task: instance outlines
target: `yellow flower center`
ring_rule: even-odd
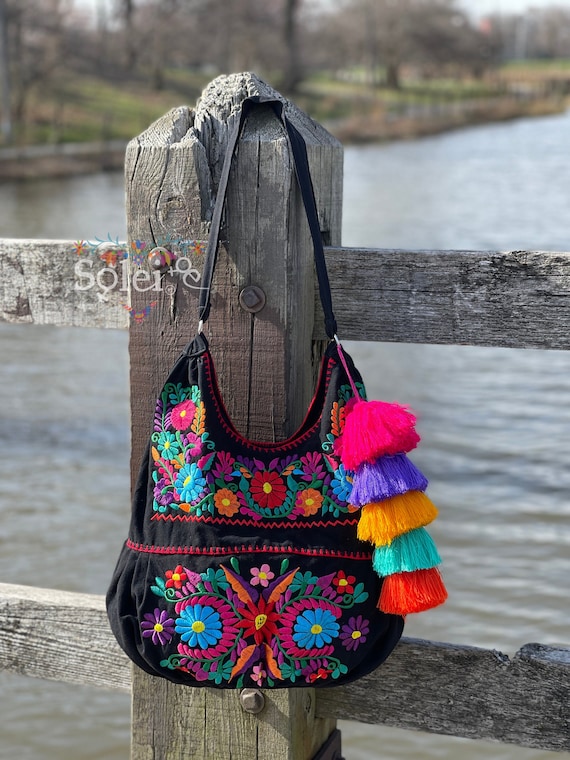
[[[314,504],[314,499],[310,497],[307,497],[305,503],[310,506]]]
[[[271,493],[273,489],[272,488],[271,484],[268,482],[264,482],[263,486],[263,490],[265,494],[267,494]]]
[[[180,417],[183,418],[185,417],[187,413],[186,410],[182,410],[180,413]]]
[[[194,621],[191,627],[193,632],[198,633],[202,633],[205,629],[205,625],[202,621],[198,620]]]
[[[256,616],[255,621],[255,626],[256,630],[258,630],[262,628],[265,624],[267,620],[267,615],[263,614],[260,614]]]
[[[186,487],[188,484],[192,479],[191,475],[187,476],[185,480],[184,479],[183,487]]]
[[[162,632],[164,630],[162,624],[157,622],[154,626],[154,631],[156,631],[158,633]]]
[[[169,449],[170,447],[170,442],[168,441],[167,440],[164,444],[164,449]]]
[[[261,571],[260,571],[258,575],[259,578],[263,580],[263,579],[267,579],[267,575],[265,572]]]
[[[173,573],[172,576],[172,580],[175,581],[180,581],[180,574],[178,573]]]
[[[321,633],[323,629],[321,625],[317,624],[314,624],[311,628],[311,633],[314,635],[320,634]]]
[[[340,579],[339,578],[338,585],[343,587],[348,585],[348,581],[345,579]]]
[[[362,633],[358,630],[356,630],[351,633],[352,639],[357,639],[361,637],[362,635]]]
[[[228,507],[231,503],[230,499],[227,497],[226,497],[222,499],[222,504],[223,506]]]

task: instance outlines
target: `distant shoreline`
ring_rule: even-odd
[[[545,98],[521,99],[508,97],[455,102],[456,103],[409,107],[401,112],[392,114],[383,112],[350,117],[323,125],[342,142],[347,145],[374,143],[406,139],[414,139],[446,132],[465,127],[474,126],[523,118],[530,118],[564,113],[570,105],[569,101],[559,98]]]
[[[4,148],[0,149],[0,182],[19,179],[54,178],[105,171],[123,170],[127,141],[123,140],[107,141],[36,145]]]
[[[345,145],[353,145],[412,139],[438,134],[465,127],[517,119],[564,113],[569,105],[568,101],[558,98],[543,98],[530,100],[513,98],[493,98],[427,106],[418,105],[405,108],[400,112],[391,113],[380,109],[375,112],[322,123],[326,128]],[[108,171],[119,171],[123,169],[125,152],[128,141],[124,140],[36,145],[0,148],[0,182],[16,180],[31,180],[41,178],[54,178]]]

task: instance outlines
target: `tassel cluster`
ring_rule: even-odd
[[[383,581],[378,606],[383,612],[404,616],[409,613],[423,611],[443,603],[448,596],[437,566],[442,562],[435,545],[425,528],[437,515],[437,508],[425,494],[427,480],[409,459],[407,453],[416,447],[420,439],[415,429],[416,418],[406,407],[377,401],[356,400],[348,405],[343,432],[334,446],[346,469],[354,472],[350,502],[352,507],[362,509],[358,527],[358,537],[375,545],[372,565]]]

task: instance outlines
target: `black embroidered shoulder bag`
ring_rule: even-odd
[[[405,406],[366,400],[361,377],[338,341],[320,231],[304,140],[285,116],[281,101],[267,101],[286,130],[311,232],[320,293],[329,339],[313,401],[299,430],[288,439],[274,444],[249,441],[237,432],[225,411],[207,341],[201,329],[209,314],[211,284],[217,253],[219,232],[231,162],[246,117],[261,99],[244,100],[238,124],[230,140],[219,186],[207,252],[199,314],[200,330],[172,369],[157,400],[152,431],[135,490],[129,534],[119,558],[106,599],[111,628],[126,654],[145,671],[183,684],[226,688],[257,687],[327,686],[349,682],[375,669],[391,652],[402,634],[405,615],[443,603],[447,595],[436,566],[441,560],[425,526],[436,517],[436,508],[424,493],[428,482],[406,455],[418,442],[414,416]]]

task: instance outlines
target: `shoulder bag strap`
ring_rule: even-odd
[[[305,141],[299,132],[285,116],[282,101],[256,96],[243,101],[240,118],[230,137],[220,178],[210,231],[203,272],[199,306],[199,332],[208,318],[210,310],[210,297],[212,282],[217,256],[221,223],[231,165],[237,144],[248,115],[257,105],[264,104],[270,106],[285,128],[294,161],[295,170],[303,201],[313,243],[314,257],[318,281],[320,297],[324,312],[326,333],[331,339],[335,337],[337,328],[332,306],[332,301],[317,210],[309,167]]]

